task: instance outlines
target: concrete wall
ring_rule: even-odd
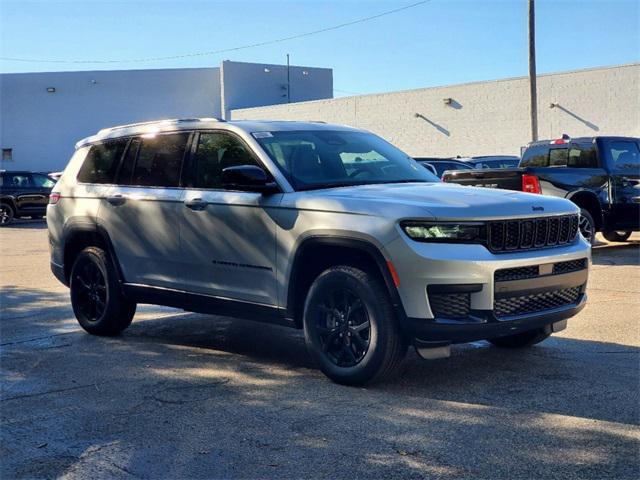
[[[78,140],[95,133],[101,128],[122,124],[163,118],[219,116],[221,111],[219,69],[215,68],[195,69],[102,71],[13,74],[0,74],[0,143],[3,148],[13,148],[13,162],[1,162],[0,169],[59,170],[65,166]],[[49,87],[56,88],[55,93],[47,93]]]
[[[273,65],[223,61],[221,67],[222,108],[223,118],[230,118],[229,112],[233,109],[269,105],[285,104],[289,101],[287,91],[290,85],[290,102],[299,102],[322,99],[329,99],[333,97],[333,84],[332,69],[291,66],[289,70],[289,85],[287,81],[287,65]]]
[[[319,120],[365,128],[382,136],[414,156],[438,156],[508,154],[519,154],[520,148],[530,140],[528,79],[526,77],[423,89],[249,109],[232,110],[232,119]],[[609,135],[627,135],[640,136],[640,64],[634,64],[539,76],[538,84],[539,135],[541,139],[559,137],[563,132],[572,136]],[[443,98],[452,98],[452,104],[445,105]],[[557,107],[549,108],[550,103],[558,103]]]

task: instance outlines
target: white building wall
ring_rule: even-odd
[[[102,128],[122,124],[166,118],[219,116],[221,111],[219,73],[217,68],[195,69],[104,71],[9,74],[0,74],[0,143],[3,149],[12,148],[13,162],[1,162],[0,168],[51,171],[63,169],[73,152],[75,143],[80,139],[93,134]],[[55,93],[47,93],[49,87],[55,88]]]
[[[322,99],[329,99],[333,97],[333,82],[332,69],[295,66],[289,67],[289,80],[287,76],[287,65],[260,64],[228,61],[223,61],[221,65],[221,84],[222,110],[223,118],[230,118],[230,110],[248,107],[283,104],[290,102],[299,102]]]
[[[232,110],[231,119],[318,120],[364,128],[377,133],[414,156],[438,156],[506,154],[520,154],[520,148],[530,140],[529,100],[528,79],[524,77],[502,80],[335,99],[267,107]],[[572,136],[613,135],[640,136],[640,64],[627,65],[546,75],[538,77],[539,138],[554,138],[566,133]],[[450,106],[443,103],[445,98],[452,98]],[[550,103],[557,103],[559,107],[549,108]]]

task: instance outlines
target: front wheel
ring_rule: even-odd
[[[398,327],[393,308],[387,290],[376,274],[350,266],[336,266],[325,271],[316,278],[308,293],[304,309],[304,330],[307,347],[311,355],[323,373],[335,382],[348,385],[360,385],[389,378],[397,371],[407,349],[407,345]]]
[[[487,340],[494,345],[499,347],[515,349],[518,348],[524,348],[532,346],[545,340],[551,335],[543,329],[535,329],[533,330],[527,331],[517,334],[506,336],[491,339]]]
[[[15,212],[11,205],[3,203],[0,206],[0,226],[8,225],[14,220]]]
[[[79,323],[87,332],[97,335],[116,335],[128,327],[132,321],[136,308],[136,303],[129,300],[122,294],[113,263],[105,251],[97,247],[87,247],[79,253],[73,265],[70,278],[70,291],[73,310]]]
[[[595,243],[596,228],[594,220],[590,212],[585,209],[580,209],[579,228],[580,232],[585,239],[592,245]]]
[[[607,240],[611,242],[624,242],[628,240],[632,233],[631,231],[603,231],[603,237]]]

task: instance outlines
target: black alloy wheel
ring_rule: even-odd
[[[76,258],[71,271],[69,282],[72,307],[79,324],[89,333],[99,335],[116,335],[128,327],[131,323],[137,307],[136,303],[125,297],[119,282],[115,264],[105,250],[94,246],[90,246],[81,251]]]
[[[328,291],[317,309],[317,317],[315,325],[322,345],[322,349],[331,361],[339,367],[352,367],[359,363],[367,353],[371,337],[371,323],[365,306],[360,298],[350,290],[343,289]]]
[[[103,316],[106,309],[107,295],[107,287],[105,277],[96,263],[84,257],[74,269],[72,281],[75,287],[72,291],[73,300],[77,307],[77,311],[90,322],[96,322]]]
[[[309,353],[322,372],[335,382],[347,385],[361,385],[391,378],[398,372],[408,344],[399,327],[389,293],[380,275],[373,269],[344,265],[337,265],[327,269],[316,278],[308,291],[304,307],[303,322],[305,340]]]

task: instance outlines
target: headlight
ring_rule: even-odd
[[[484,243],[486,240],[486,228],[484,224],[480,223],[456,223],[440,222],[436,223],[424,222],[403,222],[401,226],[404,232],[412,239],[416,241],[427,242],[458,243]]]

